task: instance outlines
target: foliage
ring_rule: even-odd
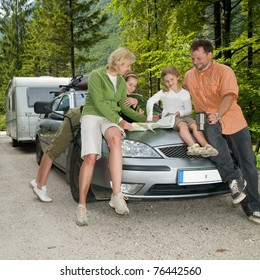
[[[24,0],[19,1],[19,6],[17,1],[9,0],[2,0],[0,7],[0,31],[1,35],[0,46],[0,115],[4,113],[5,109],[4,102],[5,100],[4,95],[6,87],[11,77],[18,74],[20,68],[22,64],[21,60],[21,56],[23,52],[23,41],[26,33],[25,26],[28,21],[31,10],[31,5],[28,1]]]
[[[5,115],[0,115],[0,131],[4,131],[6,127],[6,119]]]
[[[113,50],[121,46],[127,47],[135,53],[137,60],[133,67],[139,76],[138,92],[149,97],[161,88],[160,73],[165,66],[173,64],[180,70],[182,76],[192,66],[189,54],[189,47],[192,41],[197,38],[209,38],[216,48],[214,55],[218,61],[229,65],[236,73],[240,89],[239,102],[247,120],[254,139],[259,138],[260,79],[259,75],[260,57],[260,21],[259,17],[260,9],[259,0],[134,0],[95,0],[91,1],[71,0],[60,1],[56,0],[43,1],[39,0],[31,1],[27,0],[2,0],[0,6],[0,107],[0,114],[4,112],[4,92],[9,79],[15,75],[26,75],[30,76],[45,75],[65,76],[89,72],[93,69],[105,65],[109,54]]]
[[[123,40],[121,34],[121,32],[118,27],[119,21],[119,17],[116,15],[112,15],[112,13],[107,7],[111,0],[104,0],[100,1],[96,8],[101,10],[107,15],[108,19],[105,25],[104,24],[101,28],[102,33],[107,34],[107,38],[104,39],[96,43],[95,46],[88,48],[88,51],[91,56],[92,60],[84,64],[81,64],[81,68],[79,69],[79,73],[88,73],[95,69],[103,66],[107,64],[107,59],[110,53],[120,46],[123,46]]]
[[[145,95],[151,96],[161,87],[159,78],[162,68],[170,64],[175,65],[180,71],[182,75],[192,66],[189,56],[189,45],[195,38],[209,38],[216,48],[215,57],[218,61],[231,66],[236,73],[240,89],[240,96],[238,101],[243,110],[254,138],[259,137],[259,115],[260,101],[259,96],[260,92],[259,65],[260,40],[259,33],[260,24],[259,17],[259,1],[255,0],[199,0],[154,0],[148,1],[136,0],[130,1],[112,0],[110,6],[114,13],[118,14],[121,19],[120,24],[125,43],[137,56],[137,61],[134,66],[136,71],[140,76],[139,90]]]
[[[91,56],[87,50],[98,42],[107,37],[100,32],[101,26],[106,22],[107,18],[106,14],[101,14],[99,9],[93,9],[98,2],[97,0],[91,1],[78,1],[74,0],[60,1],[55,0],[45,1],[36,0],[33,15],[33,19],[28,26],[28,31],[29,37],[25,43],[26,45],[25,52],[23,56],[23,63],[22,74],[27,73],[42,75],[65,76],[75,76],[77,69],[81,69],[82,65],[92,60]]]

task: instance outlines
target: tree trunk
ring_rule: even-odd
[[[222,15],[223,29],[222,27],[223,41],[223,47],[229,47],[230,43],[230,39],[231,21],[231,0],[222,0],[222,11],[223,9]],[[225,60],[227,60],[231,59],[231,50],[227,50],[223,52]]]
[[[253,20],[252,22],[253,14],[252,5],[251,0],[248,0],[248,39],[254,38],[253,37]],[[248,65],[249,73],[251,73],[251,71],[250,71],[252,67],[253,61],[253,50],[252,45],[251,43],[248,47]]]
[[[69,0],[70,12],[70,42],[71,40],[70,47],[71,64],[71,73],[73,79],[75,76],[75,62],[74,45],[74,29],[73,14],[72,10],[73,6],[72,0]]]
[[[214,5],[214,33],[215,49],[219,49],[217,48],[221,47],[222,42],[221,33],[221,7],[220,2],[215,2]],[[222,56],[222,52],[221,54],[220,52],[216,58],[220,58]]]

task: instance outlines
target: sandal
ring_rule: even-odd
[[[205,149],[200,146],[200,145],[196,143],[192,145],[187,148],[188,152],[187,150],[187,155],[191,155],[196,156],[200,155],[205,154]]]
[[[209,144],[207,144],[201,149],[203,149],[203,153],[200,155],[203,157],[208,157],[217,156],[219,154],[217,150]]]

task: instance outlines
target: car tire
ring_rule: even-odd
[[[81,148],[77,145],[76,144],[73,148],[71,155],[70,162],[70,169],[69,173],[70,183],[71,193],[74,200],[78,203],[79,201],[79,176],[80,168],[82,163],[81,154]],[[91,188],[91,186],[90,186],[87,197],[87,202],[95,202],[96,200]]]
[[[18,147],[19,145],[17,140],[16,139],[12,139],[12,147]]]
[[[36,139],[36,160],[39,166],[41,161],[43,154],[43,152],[41,148],[40,142],[38,136]]]

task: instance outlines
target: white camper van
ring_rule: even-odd
[[[18,146],[19,142],[35,142],[36,124],[39,115],[34,112],[34,103],[37,101],[51,101],[56,92],[60,91],[60,85],[68,85],[71,79],[67,78],[43,76],[44,77],[13,77],[9,83],[5,94],[6,102],[6,134],[11,137],[13,146],[14,147]]]

